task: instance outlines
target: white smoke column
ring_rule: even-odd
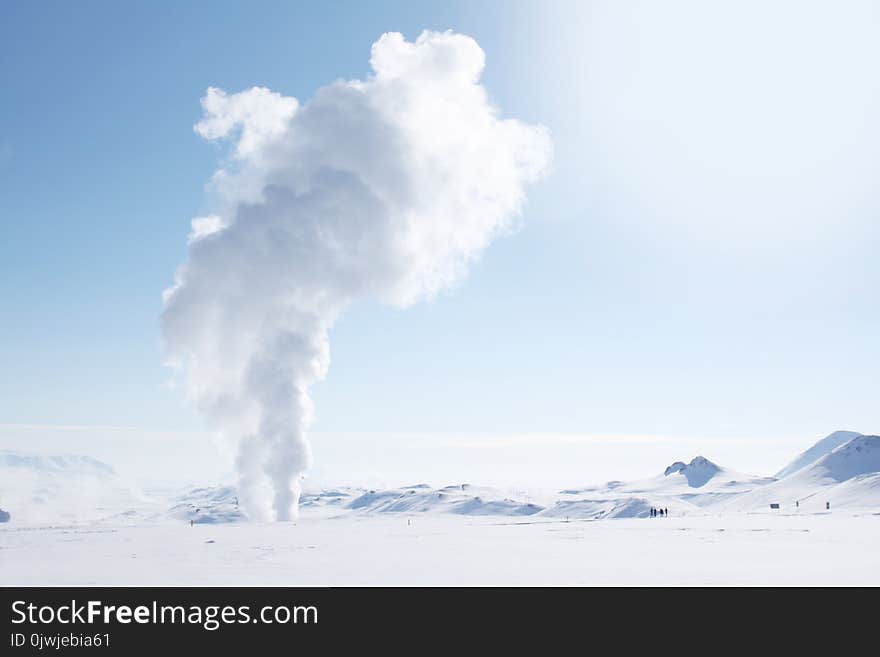
[[[211,180],[220,202],[214,215],[193,219],[188,258],[177,272],[175,285],[164,294],[163,333],[169,360],[184,371],[189,394],[195,405],[222,434],[237,441],[240,502],[250,518],[288,520],[297,513],[300,478],[311,462],[305,433],[313,415],[308,389],[327,374],[329,360],[328,330],[352,300],[365,297],[401,307],[428,298],[463,278],[470,264],[496,236],[510,229],[522,206],[525,185],[541,176],[550,162],[551,142],[546,129],[501,117],[479,82],[485,54],[468,36],[425,31],[412,43],[397,33],[386,33],[371,46],[372,74],[366,80],[338,81],[322,88],[305,104],[260,87],[232,94],[210,87],[202,101],[204,116],[194,129],[207,140],[230,139],[232,146],[229,158]]]

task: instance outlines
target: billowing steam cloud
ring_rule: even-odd
[[[306,104],[260,87],[233,94],[210,87],[202,101],[204,116],[194,129],[207,140],[230,139],[231,155],[211,181],[220,201],[215,215],[193,219],[187,260],[178,270],[174,286],[166,292],[162,322],[167,355],[185,372],[189,394],[200,411],[225,435],[238,442],[239,501],[250,518],[287,520],[297,513],[300,478],[311,462],[305,433],[313,413],[308,389],[327,374],[329,359],[328,330],[352,300],[365,297],[401,307],[429,297],[460,280],[470,264],[494,238],[509,228],[524,202],[524,185],[542,175],[550,160],[551,143],[546,129],[499,117],[479,82],[485,55],[476,42],[465,35],[424,31],[414,43],[388,32],[372,45],[372,74],[364,80],[338,81],[322,88]]]

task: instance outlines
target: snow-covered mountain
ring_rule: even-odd
[[[697,456],[688,463],[676,462],[665,469],[662,479],[658,477],[654,480],[656,488],[667,494],[677,494],[687,498],[696,499],[700,497],[738,494],[772,482],[773,478],[742,473],[718,465],[702,456]]]
[[[703,456],[697,456],[689,462],[677,461],[666,468],[663,473],[651,478],[629,482],[613,481],[601,486],[564,490],[560,492],[561,499],[541,515],[556,517],[592,518],[649,517],[651,507],[668,509],[671,515],[679,515],[687,513],[699,513],[701,508],[711,506],[723,500],[737,496],[774,481],[770,478],[744,474],[719,466]]]
[[[648,517],[650,507],[667,508],[671,515],[702,513],[770,511],[770,504],[780,504],[780,511],[814,512],[826,510],[826,506],[853,511],[880,511],[880,438],[852,432],[837,432],[813,446],[775,477],[764,477],[741,473],[718,465],[700,455],[688,462],[676,461],[656,477],[630,482],[613,481],[601,486],[562,490],[558,501],[541,512],[540,516],[582,518]]]
[[[383,513],[404,512],[433,512],[471,515],[529,516],[539,512],[544,508],[531,502],[509,496],[494,488],[473,486],[469,484],[450,485],[442,488],[432,488],[424,484],[395,489],[367,491],[348,503],[347,508],[354,510]]]
[[[860,435],[838,447],[811,465],[804,469],[805,474],[820,480],[829,480],[837,482],[845,481],[861,475],[880,473],[880,436],[873,436]]]
[[[424,484],[385,489],[369,489],[354,487],[305,489],[300,501],[302,513],[330,517],[348,514],[448,514],[474,516],[534,517],[536,521],[649,517],[651,507],[667,509],[672,516],[730,513],[770,512],[770,504],[779,504],[779,512],[824,513],[827,507],[860,513],[880,511],[880,437],[850,432],[836,432],[813,445],[773,478],[736,472],[699,455],[689,461],[675,461],[655,476],[630,482],[610,481],[606,484],[566,489],[554,494],[530,494],[468,484],[455,484],[437,488]],[[127,522],[191,522],[201,524],[241,522],[248,518],[239,507],[236,487],[227,485],[156,491],[147,497],[126,485],[109,465],[85,456],[39,456],[0,451],[0,520],[16,524],[93,522],[97,520],[123,520]]]
[[[836,431],[816,443],[781,470],[775,476],[776,479],[782,479],[810,465],[818,460],[838,447],[845,444],[862,435],[861,433],[850,431]]]
[[[82,455],[38,455],[24,454],[5,450],[0,452],[0,470],[11,476],[16,472],[22,472],[56,474],[64,476],[111,477],[115,475],[114,469],[110,466],[90,457]]]
[[[15,523],[71,523],[96,520],[109,517],[148,505],[149,500],[119,477],[112,467],[91,457],[80,455],[36,455],[0,450],[0,505],[10,516],[8,520]]]
[[[880,436],[857,434],[854,438],[836,447],[814,462],[773,483],[733,500],[726,506],[726,510],[747,511],[768,508],[770,504],[779,504],[781,510],[807,512],[828,510],[825,508],[880,511]]]

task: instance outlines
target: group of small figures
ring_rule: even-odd
[[[650,517],[657,517],[659,516],[664,517],[668,516],[668,509],[664,508],[653,508],[653,506],[650,510]]]

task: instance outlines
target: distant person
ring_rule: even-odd
[[[668,508],[664,508],[664,516],[668,517]]]

